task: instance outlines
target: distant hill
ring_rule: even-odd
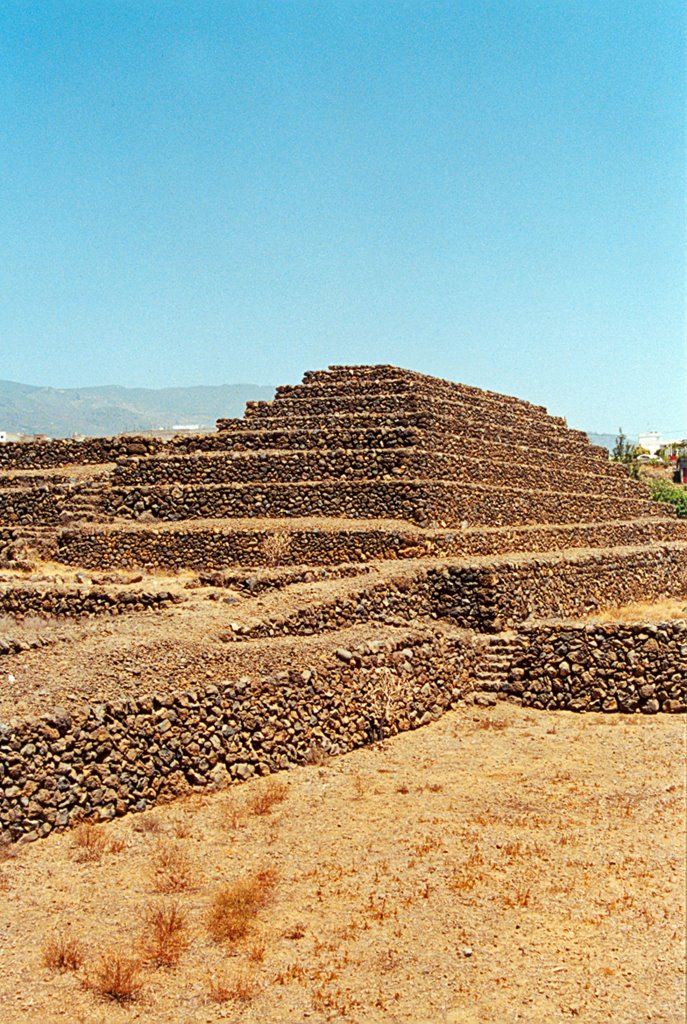
[[[614,448],[618,434],[607,434],[587,432],[587,436],[592,444],[606,448],[610,451]]]
[[[272,399],[274,392],[272,387],[246,384],[156,389],[136,389],[114,386],[61,389],[33,386],[7,381],[0,381],[0,431],[31,434],[40,433],[55,437],[66,437],[76,434],[91,436],[105,436],[125,432],[169,428],[176,425],[197,425],[202,428],[213,427],[217,418],[242,416],[247,401]]]
[[[212,428],[219,417],[242,417],[247,401],[270,400],[274,394],[274,387],[248,384],[151,389],[110,386],[63,389],[39,387],[8,381],[0,381],[0,431],[31,434],[41,433],[53,437],[68,437],[74,434],[89,436],[106,436],[124,432],[165,429],[178,425],[197,425],[201,428]],[[616,442],[616,434],[588,433],[591,443],[611,449]]]

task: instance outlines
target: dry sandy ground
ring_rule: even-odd
[[[432,725],[377,746],[279,776],[285,798],[260,815],[253,801],[276,785],[275,777],[184,800],[94,829],[105,852],[88,862],[72,831],[26,846],[0,864],[0,1019],[3,1023],[180,1024],[223,1021],[268,1024],[335,1021],[428,1024],[583,1021],[587,1024],[676,1024],[684,1022],[685,834],[685,718],[538,713],[503,703],[494,709],[462,708]],[[83,986],[102,955],[141,956],[145,908],[164,906],[177,901],[189,943],[175,966],[141,968],[142,992],[124,1007]],[[266,868],[273,872],[273,886],[245,938],[217,944],[207,933],[208,910],[217,891]],[[86,962],[75,972],[58,973],[42,963],[47,939],[68,935],[81,945]],[[167,896],[156,891],[171,873],[153,869],[160,852],[175,851],[179,891]]]

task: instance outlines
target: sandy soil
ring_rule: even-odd
[[[226,1021],[266,1024],[336,1021],[427,1024],[584,1021],[588,1024],[681,1024],[685,1014],[685,749],[687,722],[681,716],[616,716],[539,713],[503,703],[494,709],[462,708],[429,727],[331,761],[278,776],[286,790],[267,813],[256,813],[255,799],[276,784],[272,777],[211,794],[197,794],[150,812],[96,827],[101,852],[87,862],[76,831],[16,848],[16,855],[0,862],[0,1022],[41,1022],[183,1024]],[[140,956],[145,909],[175,900],[184,918],[188,945],[175,966],[141,968],[142,992],[123,1007],[83,986],[101,955]],[[266,867],[275,870],[274,888],[244,939],[217,943],[207,934],[208,907],[219,889]],[[153,864],[162,849],[189,863],[189,887],[167,896],[157,892]],[[82,948],[85,963],[75,972],[58,973],[42,963],[47,940],[56,935],[71,936]]]

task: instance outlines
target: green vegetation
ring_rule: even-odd
[[[669,503],[675,506],[679,518],[687,518],[687,491],[681,487],[664,480],[653,480],[650,484],[652,500]]]
[[[616,439],[615,445],[611,453],[611,461],[618,462],[624,465],[629,475],[634,479],[639,479],[639,465],[637,460],[638,452],[637,446],[628,441],[621,428],[619,428],[619,433]]]

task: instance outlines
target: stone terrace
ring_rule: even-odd
[[[163,795],[211,781],[220,766],[236,780],[299,763],[316,747],[340,751],[431,720],[469,695],[479,702],[521,700],[535,707],[654,712],[687,710],[687,640],[684,622],[642,627],[588,626],[588,614],[632,602],[687,596],[687,522],[678,519],[564,421],[525,401],[387,366],[337,367],[305,374],[301,385],[278,388],[273,402],[249,404],[243,419],[219,420],[216,434],[173,439],[113,438],[0,445],[0,822],[12,837],[41,835],[83,816],[107,817],[148,806]]]

